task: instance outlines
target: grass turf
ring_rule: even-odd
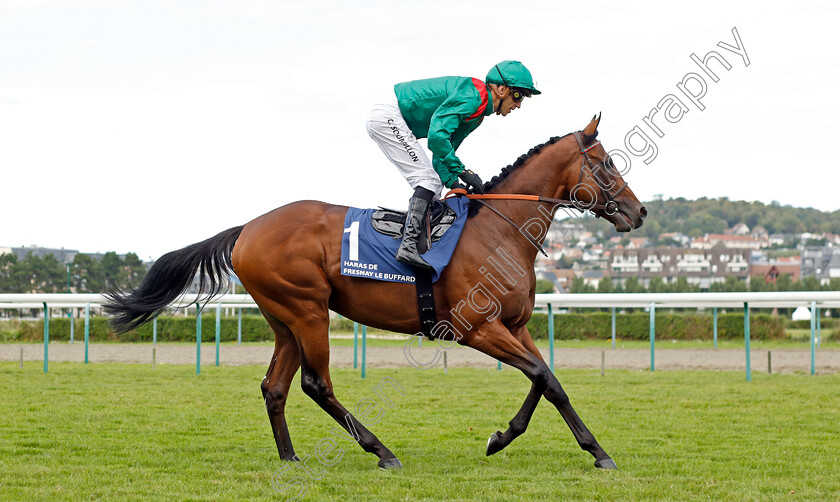
[[[837,500],[840,495],[840,432],[840,399],[837,392],[840,375],[753,375],[753,383],[745,382],[742,372],[654,372],[611,371],[603,378],[594,371],[557,371],[579,414],[619,466],[619,471],[596,470],[591,456],[580,450],[555,408],[542,400],[527,432],[498,455],[483,456],[489,433],[504,428],[522,403],[530,383],[514,370],[451,369],[448,374],[414,369],[369,369],[365,381],[353,370],[332,370],[337,395],[351,412],[365,399],[381,400],[372,389],[386,375],[395,379],[406,393],[390,392],[394,408],[381,407],[383,416],[371,429],[404,462],[404,470],[380,472],[375,457],[329,433],[336,424],[294,385],[286,413],[298,456],[314,455],[318,441],[332,436],[345,454],[332,466],[324,466],[313,456],[307,461],[314,477],[297,467],[278,473],[287,465],[278,459],[259,389],[263,366],[203,368],[200,376],[189,366],[53,363],[45,375],[39,362],[25,363],[0,363],[0,500],[118,499],[197,500],[285,499],[298,490],[277,493],[276,486],[306,487],[305,500],[650,500],[691,500],[699,498],[738,500]]]

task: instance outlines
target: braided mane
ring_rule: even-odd
[[[532,157],[538,154],[548,145],[554,144],[573,133],[570,133],[563,136],[556,136],[551,138],[546,142],[536,146],[531,149],[525,154],[521,155],[515,162],[503,168],[499,174],[495,176],[489,181],[485,182],[483,186],[485,193],[491,193],[500,183]],[[468,217],[473,217],[483,205],[476,201],[471,201],[469,210]],[[594,141],[598,134],[597,130],[593,135],[582,135],[582,140],[585,146]]]

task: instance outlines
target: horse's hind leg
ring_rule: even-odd
[[[315,319],[310,318],[305,326],[296,325],[292,328],[300,341],[301,357],[301,386],[303,391],[345,429],[351,439],[358,442],[365,451],[377,455],[379,459],[378,466],[384,469],[402,467],[401,463],[391,451],[380,442],[378,438],[342,406],[334,394],[329,372],[328,315],[325,307],[323,315]]]
[[[265,377],[261,384],[261,388],[279,455],[282,460],[297,460],[293,448],[285,418],[285,406],[292,379],[300,367],[300,358],[296,340],[287,326],[269,314],[262,311],[275,333],[275,349]]]

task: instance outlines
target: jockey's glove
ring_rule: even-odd
[[[477,193],[484,194],[483,182],[479,176],[475,173],[469,169],[465,169],[458,177],[466,184],[468,188],[471,188],[473,193]]]

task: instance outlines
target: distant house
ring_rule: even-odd
[[[575,276],[575,272],[571,269],[556,269],[552,270],[540,270],[536,271],[536,278],[538,279],[547,280],[553,283],[556,293],[566,293],[570,290],[572,282]]]
[[[641,237],[637,238],[629,238],[629,244],[627,245],[627,249],[638,249],[646,247],[649,245],[649,240],[645,237]]]
[[[730,230],[729,234],[734,235],[745,236],[750,234],[750,229],[746,224],[742,223],[738,223],[733,226]]]
[[[819,280],[821,284],[828,284],[832,278],[840,278],[840,250],[829,247],[809,247],[802,249],[800,277],[815,277]]]
[[[769,238],[769,234],[767,230],[762,226],[760,225],[755,227],[749,235],[758,240],[765,240]]]
[[[750,249],[737,249],[717,248],[708,250],[660,247],[638,249],[615,249],[604,253],[607,263],[606,274],[616,284],[623,284],[628,277],[637,277],[642,285],[647,287],[652,277],[659,277],[666,283],[672,283],[683,277],[691,284],[697,285],[702,289],[709,289],[713,283],[724,282],[727,276],[733,276],[746,281],[749,276]]]
[[[570,269],[557,269],[553,270],[536,270],[536,278],[539,280],[545,280],[550,281],[553,285],[555,293],[566,293],[568,292],[574,277],[574,272]]]
[[[689,237],[679,232],[670,232],[668,233],[663,233],[659,235],[659,240],[671,240],[676,242],[683,246],[687,245],[692,241]]]
[[[587,284],[597,288],[600,281],[604,276],[603,271],[599,270],[588,270],[583,272],[582,276],[584,280],[585,284]]]
[[[776,264],[756,264],[752,265],[750,270],[751,278],[758,276],[764,277],[764,283],[770,283],[775,284],[780,276],[785,275],[790,276],[791,280],[795,282],[799,280],[800,276],[800,263],[790,264],[774,263]]]
[[[79,252],[78,250],[49,248],[38,247],[34,245],[29,247],[6,247],[0,246],[0,255],[5,254],[15,254],[20,262],[30,253],[34,256],[41,258],[50,255],[56,258],[56,260],[64,264],[72,263],[74,258]]]
[[[691,248],[698,249],[712,249],[721,247],[731,249],[758,249],[769,246],[768,240],[759,240],[748,235],[707,234],[706,236],[694,240],[691,244]]]
[[[768,238],[768,242],[769,246],[780,246],[784,245],[786,238],[785,234],[771,234]]]

